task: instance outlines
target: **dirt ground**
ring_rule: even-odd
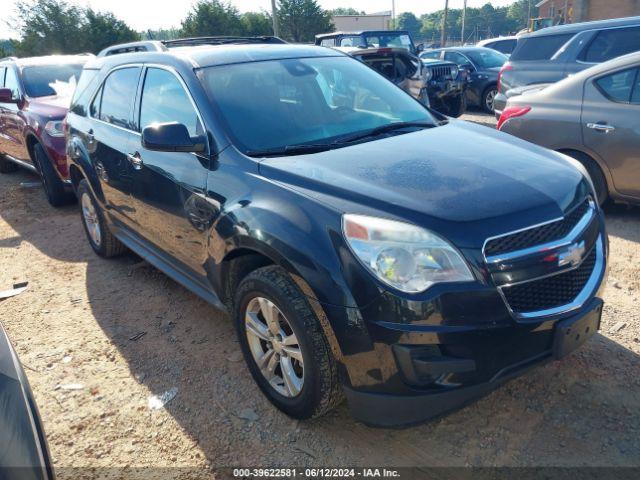
[[[372,429],[355,422],[344,404],[325,418],[299,423],[276,411],[260,393],[243,362],[231,320],[132,254],[111,261],[98,258],[91,250],[83,233],[77,206],[55,209],[48,206],[41,188],[20,185],[37,179],[23,171],[0,177],[0,290],[20,281],[29,281],[29,290],[0,304],[0,317],[24,365],[41,413],[59,478],[78,478],[78,473],[65,467],[194,467],[206,469],[197,475],[211,476],[206,468],[241,466],[640,466],[640,210],[618,206],[607,209],[607,221],[611,244],[610,268],[602,330],[592,341],[566,359],[537,368],[469,406],[436,421],[403,430]],[[149,408],[149,396],[175,393],[175,397],[159,410]],[[162,478],[190,478],[189,471],[171,470]],[[474,115],[466,118],[492,124],[489,116]]]

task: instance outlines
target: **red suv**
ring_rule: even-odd
[[[70,201],[74,198],[68,176],[66,161],[63,121],[67,113],[71,98],[84,64],[92,55],[78,55],[76,56],[58,56],[36,57],[19,59],[11,57],[0,60],[0,173],[9,173],[21,166],[36,172],[41,176],[45,192],[50,203],[54,206],[59,206]]]

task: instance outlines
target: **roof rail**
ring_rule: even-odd
[[[186,46],[209,45],[240,44],[285,44],[286,42],[279,37],[271,36],[207,36],[205,37],[199,37],[168,40],[162,41],[162,44],[169,48]]]
[[[0,63],[1,61],[18,60],[18,57],[14,56],[8,56],[6,57],[0,58]]]
[[[99,52],[97,56],[102,57],[126,53],[137,52],[161,52],[167,50],[163,43],[158,41],[139,41],[114,45],[106,48]]]

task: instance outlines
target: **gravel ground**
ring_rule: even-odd
[[[64,467],[89,467],[87,479],[101,467],[165,466],[198,468],[204,471],[173,470],[162,478],[214,477],[206,468],[238,466],[372,466],[640,466],[640,313],[638,298],[640,290],[640,210],[614,206],[607,213],[611,247],[610,272],[601,332],[584,347],[567,358],[533,370],[473,404],[441,419],[403,430],[372,429],[353,421],[344,404],[326,417],[308,422],[297,422],[276,411],[262,396],[243,364],[231,320],[132,254],[110,261],[95,256],[84,237],[76,205],[54,210],[46,204],[41,188],[21,186],[21,182],[33,182],[35,178],[26,172],[0,176],[0,290],[20,281],[30,281],[28,291],[1,304],[0,316],[26,369],[47,432],[53,459],[60,478],[80,478],[79,472]],[[161,396],[167,391],[176,395],[163,409],[149,409],[149,396]],[[489,115],[473,114],[465,117],[491,125],[495,123]]]

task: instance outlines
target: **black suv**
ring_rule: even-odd
[[[85,65],[68,117],[67,144],[70,174],[80,200],[82,221],[92,248],[103,257],[115,256],[128,247],[212,304],[231,312],[248,368],[265,395],[281,410],[299,419],[328,412],[345,394],[355,417],[375,425],[407,424],[439,414],[482,394],[534,364],[565,355],[594,334],[599,324],[608,247],[602,214],[594,202],[591,181],[577,162],[497,131],[439,116],[354,58],[331,49],[303,45],[249,44],[171,48],[103,56]]]

